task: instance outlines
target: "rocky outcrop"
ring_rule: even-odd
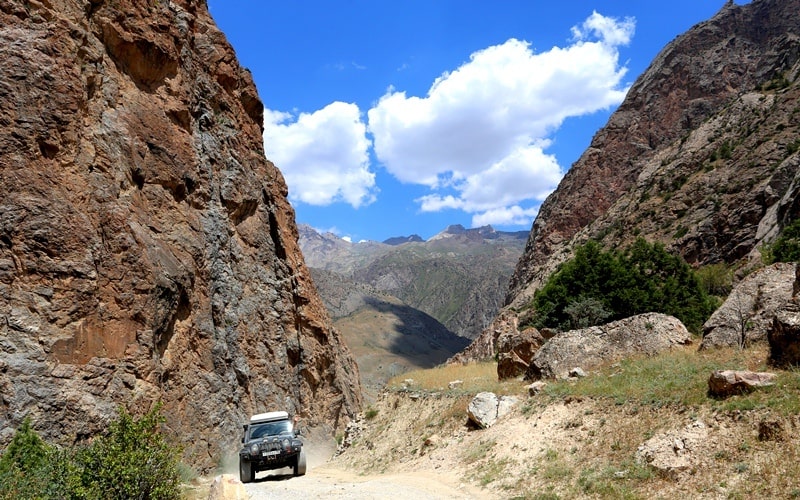
[[[721,307],[717,309],[705,324],[701,349],[724,346],[742,346],[766,341],[768,332],[772,329],[776,312],[783,307],[792,298],[797,268],[797,264],[787,263],[777,263],[754,272],[746,277],[734,287]]]
[[[566,378],[575,367],[588,370],[604,363],[616,361],[630,355],[653,355],[677,346],[691,343],[691,335],[686,328],[677,318],[657,313],[647,313],[603,325],[560,333],[550,339],[537,351],[525,375],[526,379],[532,380]]]
[[[159,2],[0,0],[0,251],[0,446],[26,416],[46,439],[63,443],[83,440],[104,429],[120,404],[135,414],[162,400],[168,431],[180,439],[187,460],[205,469],[215,466],[223,454],[235,452],[243,420],[252,413],[281,408],[302,415],[310,423],[341,425],[361,406],[357,369],[317,296],[299,250],[293,212],[286,199],[287,190],[280,172],[264,158],[261,133],[263,109],[249,72],[239,66],[232,49],[210,17],[205,3],[177,0]]]
[[[755,0],[741,6],[729,1],[711,20],[699,24],[669,44],[635,82],[624,101],[540,209],[523,256],[515,270],[505,302],[509,309],[524,310],[535,292],[559,264],[570,258],[574,247],[592,237],[607,247],[620,247],[640,236],[663,243],[694,265],[743,262],[758,258],[757,245],[774,239],[783,226],[800,214],[800,159],[797,140],[800,130],[796,112],[800,91],[797,80],[800,69],[800,0]]]

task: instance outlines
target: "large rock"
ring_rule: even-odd
[[[568,377],[571,369],[578,367],[587,370],[607,362],[615,361],[634,354],[653,355],[676,346],[691,343],[691,335],[683,324],[677,318],[659,313],[647,313],[603,325],[560,333],[546,342],[535,355],[525,375],[526,379],[533,380]]]
[[[793,301],[788,303],[780,310],[775,315],[772,328],[768,334],[768,340],[770,348],[770,352],[769,361],[773,366],[785,368],[796,366],[800,366],[800,303]]]
[[[518,398],[511,396],[498,396],[491,392],[480,392],[470,402],[467,409],[467,413],[470,420],[476,425],[481,428],[487,428],[491,426],[501,417],[509,413],[518,402]]]
[[[711,375],[708,381],[709,390],[709,394],[714,397],[723,398],[738,394],[742,394],[754,391],[758,388],[774,385],[777,376],[773,373],[732,370],[716,370]]]
[[[545,340],[543,336],[534,328],[527,328],[522,331],[509,331],[505,332],[498,337],[497,344],[497,357],[498,361],[497,368],[498,378],[501,380],[512,378],[522,375],[527,371],[531,360],[540,347],[544,344]]]
[[[752,273],[735,286],[721,307],[716,310],[703,326],[704,334],[700,349],[724,346],[737,346],[766,341],[768,332],[772,329],[773,322],[776,312],[792,298],[796,277],[797,265],[793,263],[777,263]]]
[[[167,430],[181,441],[187,461],[208,470],[237,448],[242,422],[251,414],[280,408],[304,416],[308,422],[341,425],[361,407],[357,368],[319,300],[298,247],[298,235],[282,174],[262,155],[263,108],[249,72],[238,65],[233,50],[210,17],[205,1],[34,1],[0,0],[0,320],[0,446],[6,444],[26,416],[50,442],[69,443],[84,440],[105,429],[120,405],[137,414],[162,400]]]

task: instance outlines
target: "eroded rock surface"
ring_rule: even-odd
[[[653,355],[676,346],[691,343],[691,335],[681,321],[671,316],[657,313],[649,313],[617,321],[600,326],[560,333],[550,339],[536,352],[525,375],[526,379],[537,380],[542,379],[565,378],[570,376],[570,371],[578,367],[587,370],[606,362],[611,362],[635,354]]]
[[[52,442],[78,442],[104,429],[120,404],[136,414],[163,400],[167,428],[181,439],[187,460],[206,469],[217,465],[221,455],[236,450],[242,421],[251,413],[284,408],[314,423],[342,424],[361,406],[357,369],[319,301],[298,247],[294,216],[281,173],[264,158],[261,133],[263,109],[249,72],[238,65],[233,50],[210,17],[205,3],[186,0],[147,2],[90,0],[27,1],[0,0],[0,317],[0,445],[8,441],[18,424],[28,415],[39,432]]]
[[[714,347],[748,345],[753,343],[766,341],[768,332],[772,329],[775,314],[792,298],[797,268],[795,263],[777,263],[754,272],[746,277],[735,286],[725,301],[704,324],[704,334],[701,349]]]

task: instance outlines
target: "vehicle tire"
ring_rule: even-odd
[[[240,479],[242,483],[252,482],[254,477],[252,466],[251,462],[243,460],[240,457],[239,463],[240,475]]]
[[[305,450],[302,448],[300,452],[296,458],[295,463],[293,469],[294,475],[297,476],[305,475],[307,467]]]

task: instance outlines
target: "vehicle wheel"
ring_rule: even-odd
[[[305,450],[302,448],[300,452],[296,458],[293,470],[295,476],[305,475],[307,467]]]
[[[252,468],[252,464],[248,461],[242,460],[241,457],[239,461],[240,475],[240,479],[242,483],[247,483],[253,481],[253,476],[254,476]]]

